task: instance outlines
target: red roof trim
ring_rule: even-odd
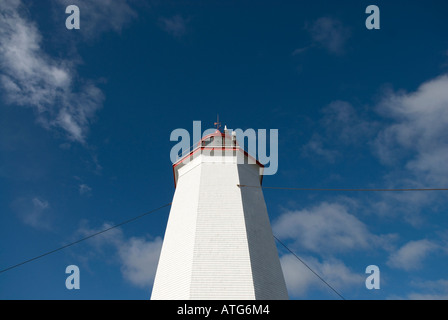
[[[256,159],[248,153],[243,149],[239,147],[230,147],[214,146],[206,147],[208,146],[201,146],[192,151],[187,155],[182,158],[177,162],[173,165],[173,172],[174,184],[176,188],[175,166],[176,167],[188,158],[190,158],[192,155],[200,150],[208,149],[211,150],[217,149],[220,150],[237,150],[244,153],[245,156],[254,160],[260,167],[264,168],[264,165],[262,164]],[[199,143],[203,140],[208,136],[214,135],[218,135],[216,133],[214,134],[208,135],[202,139]],[[260,183],[262,182],[263,176],[264,175],[262,175]],[[219,133],[224,136],[226,134],[224,134]]]
[[[242,152],[248,157],[254,160],[259,166],[264,167],[264,165],[259,162],[259,161],[249,154],[246,151],[239,147],[231,147],[211,146],[212,147],[206,146],[201,146],[203,147],[197,148],[189,153],[189,154],[185,156],[180,160],[174,164],[173,163],[173,168],[175,167],[191,156],[198,151],[201,150],[207,149],[212,150],[216,149],[221,150],[238,150]]]

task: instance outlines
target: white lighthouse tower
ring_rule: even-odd
[[[239,146],[234,135],[229,135],[227,131],[221,132],[218,127],[215,133],[205,136],[191,152],[178,160],[173,166],[175,184],[176,188],[168,221],[151,296],[151,300],[254,300],[289,299],[263,195],[261,188],[241,188],[237,185],[261,186],[263,166]]]

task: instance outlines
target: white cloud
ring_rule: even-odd
[[[408,297],[408,299],[413,300],[448,300],[448,290],[444,289],[446,290],[442,293],[435,293],[437,294],[431,293],[418,293],[414,292],[409,294]]]
[[[353,107],[350,103],[343,101],[334,101],[322,109],[323,116],[318,123],[318,132],[312,133],[310,140],[302,148],[302,155],[312,158],[320,157],[331,163],[341,159],[342,155],[353,152],[350,148],[358,148],[354,153],[367,146],[388,172],[373,183],[384,188],[442,188],[448,185],[448,143],[448,89],[448,75],[443,75],[422,83],[415,91],[407,92],[390,90],[384,93],[382,98],[371,110],[376,111],[375,120],[365,110]],[[369,206],[380,215],[401,216],[409,223],[416,225],[422,222],[422,218],[419,214],[422,208],[430,204],[433,210],[438,210],[443,194],[434,192],[407,192],[405,193],[380,193],[371,198]],[[378,120],[378,114],[382,119]]]
[[[387,263],[391,267],[408,271],[419,269],[421,268],[424,260],[428,255],[438,248],[437,244],[426,239],[415,241],[410,241],[404,245],[399,249],[391,254]]]
[[[297,297],[303,297],[313,289],[317,289],[328,292],[328,296],[337,299],[339,298],[330,288],[295,257],[291,253],[281,257],[281,263],[289,295]],[[321,262],[314,258],[310,257],[301,258],[306,264],[332,287],[344,297],[342,290],[350,287],[359,286],[363,286],[365,279],[363,275],[352,272],[341,260],[332,259]]]
[[[147,287],[152,285],[154,280],[155,275],[162,245],[162,241],[161,238],[157,238],[152,241],[147,241],[141,238],[132,237],[120,245],[118,248],[119,255],[122,262],[122,272],[125,278],[135,285],[141,287]]]
[[[348,27],[344,26],[339,20],[333,18],[327,17],[321,17],[315,21],[309,26],[307,28],[314,42],[320,45],[329,51],[330,53],[339,55],[344,53],[347,40],[350,38],[351,33]]]
[[[76,75],[71,61],[53,58],[46,54],[41,47],[41,35],[33,22],[28,20],[19,13],[23,4],[18,0],[6,0],[2,3],[0,19],[0,63],[1,67],[0,82],[5,94],[5,98],[8,103],[23,106],[32,107],[35,111],[38,123],[48,129],[56,129],[64,131],[69,140],[84,143],[91,122],[97,110],[101,108],[104,97],[100,89],[88,81],[80,80],[75,84]],[[75,90],[75,85],[79,86],[79,90]]]
[[[448,136],[447,132],[448,120],[448,75],[442,75],[421,84],[414,92],[392,91],[386,92],[381,100],[374,108],[377,113],[383,117],[383,121],[373,120],[362,110],[356,109],[349,103],[345,101],[334,101],[322,109],[323,116],[318,123],[318,133],[314,133],[308,143],[303,146],[305,154],[310,155],[317,154],[332,162],[338,154],[340,147],[371,145],[373,152],[384,165],[398,168],[396,172],[405,170],[408,180],[412,177],[415,185],[428,185],[443,186],[448,184],[448,153]]]
[[[422,184],[429,184],[435,187],[448,185],[448,137],[447,131],[448,125],[448,75],[443,75],[424,83],[414,92],[388,92],[377,108],[381,115],[393,121],[383,128],[379,133],[375,141],[375,151],[381,161],[385,164],[394,164],[404,159],[406,169]]]
[[[375,108],[386,120],[371,143],[373,152],[384,166],[388,168],[389,173],[383,177],[385,185],[392,188],[442,188],[448,185],[448,136],[447,132],[448,120],[448,75],[443,75],[422,83],[414,92],[392,91],[387,92]],[[377,200],[383,212],[392,215],[400,214],[405,220],[413,225],[419,225],[424,218],[420,214],[421,210],[429,205],[431,209],[438,211],[441,203],[444,203],[444,194],[437,192],[385,193]]]
[[[286,212],[281,215],[273,224],[273,230],[277,237],[285,239],[290,239],[294,241],[296,247],[303,248],[320,254],[342,252],[353,250],[365,249],[377,246],[383,246],[387,248],[391,235],[379,236],[375,235],[370,232],[365,224],[356,217],[348,212],[347,206],[337,203],[331,203],[323,202],[311,208]]]
[[[114,228],[89,240],[89,242],[98,253],[105,251],[108,247],[113,249],[118,260],[123,277],[132,284],[138,287],[147,288],[153,284],[162,244],[162,239],[159,237],[151,240],[141,237],[136,237],[126,238],[120,228]],[[83,236],[87,236],[109,228],[113,225],[105,222],[102,227],[98,229],[93,229],[88,227],[85,220],[76,233]]]
[[[419,300],[448,300],[448,280],[444,279],[438,279],[440,280],[426,281],[415,281],[411,284],[415,287],[421,288],[419,292],[413,292],[408,295],[408,299]]]
[[[448,280],[444,279],[437,279],[439,280],[411,281],[410,285],[415,288],[414,291],[409,293],[404,296],[400,296],[396,295],[390,296],[389,299],[396,300],[401,300],[405,299],[414,300],[448,300]]]

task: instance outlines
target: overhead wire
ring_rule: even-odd
[[[307,188],[285,187],[271,187],[263,186],[245,185],[237,184],[238,187],[242,188],[246,187],[247,188],[253,188],[272,189],[285,190],[308,191],[350,191],[373,192],[389,192],[418,191],[448,191],[448,188],[390,188],[371,189],[361,188]]]
[[[56,252],[74,245],[104,233],[118,227],[134,221],[143,217],[151,213],[155,212],[164,208],[172,204],[171,202],[164,205],[127,220],[122,222],[100,231],[92,234],[83,238],[65,245],[60,247],[44,253],[32,258],[11,266],[4,269],[0,270],[0,273],[2,273],[38,259]]]
[[[287,250],[297,259],[307,268],[316,276],[326,285],[339,296],[342,300],[346,300],[337,290],[326,281],[316,272],[295,253],[291,250],[280,240],[274,235],[274,238]]]
[[[5,272],[41,258],[64,249],[104,233],[113,229],[134,221],[159,210],[171,205],[171,202],[127,220],[102,230],[70,243],[44,253],[6,268],[1,270],[0,269],[0,274]],[[261,186],[243,185],[237,184],[238,187],[243,188],[245,187],[250,188],[275,189],[284,190],[311,191],[358,191],[365,192],[369,191],[373,192],[392,191],[448,191],[448,188],[417,188],[391,189],[387,188],[377,189],[369,189],[361,188],[363,189],[351,188],[307,188],[283,187],[271,187]],[[274,235],[274,238],[288,251],[334,292],[342,299],[346,300],[342,295],[307,264]]]

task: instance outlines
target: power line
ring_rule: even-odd
[[[37,256],[19,263],[11,266],[4,269],[0,270],[0,273],[2,273],[18,267],[25,264],[36,260],[51,254],[69,247],[79,243],[121,226],[134,221],[159,210],[171,205],[171,202],[152,210],[122,222],[100,231],[92,234],[83,238],[60,247]],[[274,236],[275,239],[292,254],[304,265],[324,283],[331,289],[340,297],[344,300],[346,299],[329,284],[318,274],[301,259],[282,242],[278,238]]]
[[[355,188],[347,189],[342,189],[320,188],[304,188],[282,187],[271,187],[261,186],[243,185],[237,184],[237,186],[241,188],[244,187],[252,188],[275,189],[286,190],[309,191],[351,191],[372,192],[376,192],[397,191],[395,192],[404,191],[448,191],[448,188],[417,188],[395,189],[391,189],[387,188],[379,189],[359,189]]]
[[[314,274],[325,284],[333,291],[343,300],[346,300],[340,293],[327,282],[317,273],[310,267],[300,258],[291,250],[281,241],[274,235],[274,238],[285,248],[296,258],[305,266]]]
[[[123,225],[132,222],[145,216],[149,214],[157,211],[171,205],[171,202],[162,206],[142,214],[135,217],[127,220],[105,229],[100,231],[78,240],[50,251],[44,253],[40,255],[17,264],[4,269],[0,271],[2,273],[20,266],[38,259],[56,252],[66,248],[74,245],[91,238]]]

